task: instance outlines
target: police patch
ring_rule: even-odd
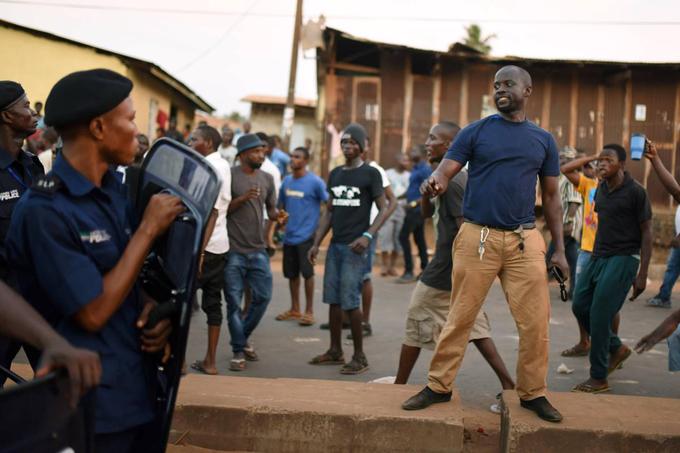
[[[86,242],[91,244],[107,242],[107,241],[111,240],[111,236],[106,230],[100,229],[102,230],[95,230],[88,232],[80,232],[80,237],[82,242]]]
[[[61,186],[61,180],[57,177],[53,175],[44,175],[37,179],[31,188],[40,193],[49,194],[53,194],[57,192]]]

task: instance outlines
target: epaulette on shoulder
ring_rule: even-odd
[[[52,174],[47,174],[49,175],[44,175],[35,180],[34,185],[33,183],[32,188],[35,192],[43,194],[52,196],[60,189],[62,185],[62,181],[56,176]]]

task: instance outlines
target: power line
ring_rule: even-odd
[[[474,23],[506,24],[547,25],[585,25],[608,26],[680,26],[680,20],[646,21],[628,21],[624,20],[614,21],[584,20],[536,19],[500,19],[433,17],[381,16],[382,17],[368,16],[342,15],[326,14],[327,19],[381,22],[397,22],[404,21],[408,22],[453,23],[461,23],[465,24]],[[0,0],[0,4],[6,4],[30,6],[42,6],[74,9],[130,12],[188,15],[204,15],[273,18],[280,18],[291,19],[295,15],[286,13],[254,13],[249,10],[245,12],[217,10],[196,10],[108,5],[71,3],[65,2],[52,2],[37,0]]]
[[[195,58],[191,60],[180,68],[178,70],[179,74],[183,72],[205,57],[210,53],[216,49],[224,40],[247,16],[254,8],[258,4],[260,0],[253,0],[249,8],[240,15],[225,31],[212,45],[207,48],[202,52]]]

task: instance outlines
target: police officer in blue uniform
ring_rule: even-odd
[[[22,86],[14,81],[0,81],[0,279],[11,286],[16,286],[10,274],[10,267],[7,261],[5,246],[5,240],[13,211],[21,196],[25,193],[35,180],[44,174],[42,165],[36,156],[22,149],[25,139],[35,132],[38,122],[38,114],[31,108],[29,100]],[[8,369],[21,346],[18,342],[0,336],[0,365]],[[25,347],[28,356],[35,369],[38,356],[37,350],[29,347]],[[0,374],[0,388],[5,383],[5,376]]]
[[[148,315],[155,303],[143,293],[137,280],[141,267],[155,240],[183,210],[180,199],[166,194],[157,194],[152,197],[142,218],[134,226],[125,188],[114,175],[113,167],[131,164],[137,151],[137,131],[134,108],[130,94],[133,85],[130,80],[109,70],[99,69],[68,74],[53,87],[46,101],[45,123],[56,128],[63,140],[63,149],[49,174],[38,180],[17,205],[11,223],[7,241],[8,257],[17,271],[19,291],[73,345],[98,352],[102,363],[102,378],[96,393],[95,449],[98,453],[144,451],[154,413],[154,363],[150,356],[165,349],[171,328],[169,321],[162,321],[153,328],[146,326]]]

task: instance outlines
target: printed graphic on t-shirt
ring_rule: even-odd
[[[304,198],[304,192],[302,191],[290,189],[286,189],[285,194],[286,197],[300,198]]]
[[[330,188],[333,193],[333,198],[332,202],[333,206],[357,207],[361,206],[361,202],[360,198],[361,191],[358,187],[342,185],[338,185]]]
[[[597,187],[594,187],[589,190],[588,194],[588,198],[591,205],[590,211],[586,213],[585,222],[588,227],[594,230],[598,229],[597,228],[597,216],[595,210],[595,198]]]

